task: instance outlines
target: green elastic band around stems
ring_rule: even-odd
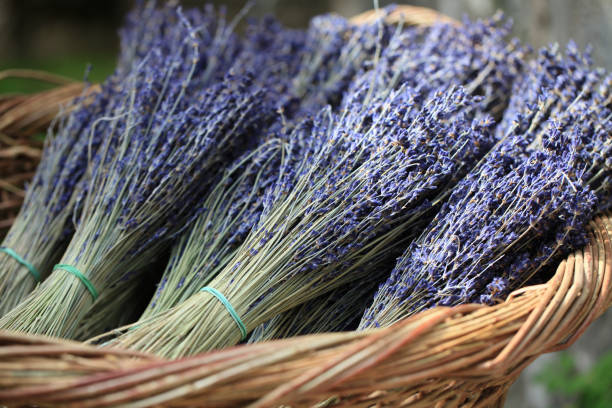
[[[7,247],[0,246],[0,252],[4,252],[13,258],[19,263],[28,269],[30,273],[38,283],[41,281],[41,275],[37,269],[31,264],[24,259],[19,255],[12,249]]]
[[[98,298],[98,293],[91,281],[76,268],[70,265],[64,264],[58,264],[54,266],[53,270],[60,270],[58,269],[64,270],[74,275],[80,280],[90,293],[94,302]]]
[[[207,292],[211,294],[217,298],[226,308],[231,316],[238,326],[240,330],[242,336],[242,340],[246,339],[247,335],[247,331],[245,326],[237,313],[225,296],[215,289],[210,287],[204,287],[200,290],[203,292]]]

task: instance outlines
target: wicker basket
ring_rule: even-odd
[[[471,304],[451,308],[439,307],[415,315],[387,328],[363,332],[329,333],[234,347],[176,360],[166,360],[150,355],[119,349],[100,349],[76,342],[0,331],[0,401],[8,406],[99,407],[117,406],[206,407],[338,406],[353,407],[389,406],[434,407],[502,407],[509,387],[525,367],[539,355],[569,347],[589,325],[612,304],[612,213],[596,218],[590,225],[589,244],[560,263],[554,276],[548,283],[514,291],[506,301],[494,306]]]

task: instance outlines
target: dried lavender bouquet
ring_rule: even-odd
[[[214,296],[208,291],[202,291],[175,307],[147,322],[146,327],[137,327],[120,336],[114,344],[174,357],[234,344],[260,324],[278,314],[345,283],[367,276],[370,267],[385,259],[397,239],[411,229],[445,191],[456,173],[464,172],[491,146],[490,122],[467,121],[462,114],[455,115],[463,106],[474,102],[459,89],[441,92],[418,108],[412,101],[416,95],[403,88],[389,97],[367,106],[354,105],[330,123],[327,131],[315,136],[320,149],[297,163],[281,167],[281,176],[275,187],[267,193],[261,218],[233,259],[208,285],[218,293]],[[292,134],[287,139],[293,144],[304,143]],[[230,316],[228,304],[232,306],[234,319]]]
[[[484,161],[459,184],[431,224],[398,261],[388,280],[380,287],[373,303],[363,316],[360,328],[387,326],[404,317],[433,306],[475,302],[491,304],[504,299],[508,293],[526,283],[572,249],[585,243],[585,225],[598,210],[609,207],[612,200],[612,163],[609,158],[612,151],[612,100],[610,96],[612,77],[589,67],[589,63],[570,45],[567,58],[563,58],[554,50],[543,50],[526,77],[532,79],[522,83],[508,113],[514,118],[503,121],[509,132]]]
[[[278,109],[284,113],[266,132],[267,136],[260,147],[238,159],[206,197],[201,213],[174,247],[171,257],[156,292],[140,320],[134,324],[141,326],[148,317],[174,306],[198,291],[220,271],[224,268],[244,240],[251,227],[256,223],[262,210],[264,191],[277,179],[283,150],[282,139],[289,128],[298,127],[295,132],[312,132],[313,122],[310,112],[328,103],[337,104],[339,96],[348,85],[348,81],[375,52],[378,44],[382,47],[390,27],[369,25],[356,26],[337,16],[327,15],[315,18],[304,35],[294,30],[288,30],[271,18],[251,22],[247,29],[244,50],[253,50],[247,58],[260,60],[259,66],[274,67],[275,72],[258,72],[258,80],[276,88],[285,95],[278,103]],[[306,146],[299,146],[301,155],[311,153]]]
[[[47,276],[64,251],[74,231],[73,214],[79,202],[79,197],[84,195],[88,187],[87,168],[92,171],[91,159],[97,152],[112,122],[111,118],[124,102],[124,95],[116,91],[123,86],[127,76],[141,63],[147,50],[155,47],[168,56],[174,52],[173,45],[188,34],[183,25],[177,23],[181,16],[190,20],[197,29],[194,39],[200,44],[197,70],[193,74],[192,83],[201,86],[219,77],[219,72],[227,69],[227,62],[233,58],[237,47],[237,41],[222,17],[209,8],[204,15],[194,9],[181,14],[177,8],[168,6],[157,9],[153,1],[131,12],[124,27],[120,32],[121,48],[118,67],[113,75],[103,82],[100,91],[87,98],[81,97],[76,100],[70,114],[51,127],[43,151],[43,157],[32,182],[29,187],[19,215],[1,246],[0,257],[0,316],[6,313],[26,297],[42,279]]]
[[[181,20],[187,21],[194,29],[200,52],[198,65],[191,78],[185,97],[190,98],[211,83],[220,80],[224,74],[238,59],[243,53],[243,43],[233,31],[235,24],[243,15],[237,15],[231,23],[227,23],[224,9],[215,10],[210,4],[202,10],[197,8],[185,10],[169,5],[160,8],[152,1],[130,12],[124,27],[120,32],[123,43],[128,43],[133,45],[122,51],[117,69],[121,71],[143,59],[152,46],[162,48],[165,54],[170,55],[173,51],[172,42],[180,41],[189,34]],[[158,276],[154,271],[160,269],[157,262],[139,271],[131,271],[109,287],[95,302],[82,320],[74,338],[83,340],[99,334],[105,331],[137,320],[147,304],[151,291],[146,290]],[[248,66],[243,59],[242,70]],[[261,51],[257,48],[253,52]]]
[[[104,143],[99,153],[94,156],[90,187],[83,201],[75,234],[55,271],[46,281],[23,302],[0,320],[0,326],[30,332],[71,337],[97,295],[129,272],[143,269],[192,216],[192,209],[213,180],[215,173],[228,156],[239,150],[273,113],[272,96],[253,83],[249,76],[228,74],[226,79],[194,95],[189,95],[191,80],[200,66],[197,32],[185,18],[180,21],[190,34],[168,47],[173,52],[168,57],[161,48],[154,47],[119,91],[123,94],[124,105],[108,120],[110,132],[103,135]]]
[[[100,144],[100,138],[91,135],[93,129],[99,125],[99,118],[104,117],[112,100],[112,89],[119,79],[114,75],[102,85],[101,90],[90,97],[80,97],[74,102],[73,111],[66,117],[58,122],[56,131],[53,124],[46,139],[41,161],[31,183],[28,187],[25,198],[19,213],[7,235],[0,246],[0,315],[3,315],[24,299],[50,272],[54,264],[61,256],[73,232],[71,219],[86,169],[88,155],[94,153]]]
[[[278,158],[273,157],[280,149],[279,140],[263,141],[259,149],[247,153],[230,165],[215,187],[204,195],[204,201],[187,230],[174,247],[170,261],[154,295],[142,318],[170,307],[199,288],[214,275],[216,269],[223,266],[222,262],[241,241],[247,230],[251,219],[256,220],[259,209],[257,190],[260,177],[267,177],[277,169]],[[259,67],[254,75],[250,75],[250,81],[255,82],[266,88],[275,88],[281,108],[299,65],[304,46],[305,35],[302,31],[286,29],[273,18],[249,21],[245,37],[240,39],[240,51],[236,56],[234,73],[246,74],[249,67]],[[115,286],[108,294],[117,298],[113,310],[130,307],[130,297],[123,296],[122,292],[134,290],[129,285],[137,285],[131,280]],[[101,313],[92,312],[84,319],[83,328],[79,330],[79,339],[87,335],[91,336],[101,333],[96,329],[102,326],[95,320],[108,311],[101,305]],[[260,137],[254,135],[252,145],[270,136]],[[108,329],[116,327],[105,324]],[[224,240],[230,238],[229,243]]]

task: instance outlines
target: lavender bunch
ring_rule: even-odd
[[[208,285],[225,295],[243,322],[243,335],[274,316],[348,282],[359,280],[387,257],[401,237],[409,233],[452,183],[455,174],[467,171],[492,143],[489,122],[472,122],[454,113],[464,105],[474,102],[459,89],[437,94],[421,108],[411,109],[413,93],[403,89],[374,105],[354,107],[333,120],[315,141],[320,148],[295,164],[281,166],[279,181],[267,192],[261,218],[231,261]],[[153,352],[167,356],[179,356],[237,343],[242,335],[225,306],[209,293],[199,292],[177,306],[148,321],[146,327],[138,327],[120,336],[114,344]],[[290,143],[303,143],[298,137],[289,136]]]
[[[271,96],[254,83],[250,76],[234,76],[230,70],[223,82],[212,85],[192,98],[185,98],[192,77],[198,66],[199,45],[195,31],[186,20],[181,21],[190,31],[169,57],[156,47],[129,77],[120,92],[124,95],[124,103],[108,121],[110,132],[103,136],[104,144],[92,159],[90,188],[83,200],[75,234],[62,258],[62,267],[54,273],[20,305],[0,320],[0,326],[24,331],[71,337],[96,295],[122,278],[126,272],[143,269],[192,216],[192,209],[210,185],[228,153],[239,150],[253,132],[257,133],[273,112]]]
[[[231,164],[217,183],[204,197],[204,202],[187,231],[173,248],[170,260],[154,295],[140,320],[144,320],[154,314],[172,307],[198,290],[222,268],[240,243],[261,212],[261,191],[271,183],[277,172],[280,158],[281,142],[276,139],[264,140],[266,132],[252,136],[252,145],[263,139],[260,146],[238,158]],[[305,38],[303,31],[286,29],[274,19],[267,18],[262,20],[250,20],[245,37],[240,42],[241,51],[236,56],[234,74],[248,74],[248,69],[258,66],[257,75],[250,75],[253,81],[268,89],[273,88],[278,102],[290,89],[291,80],[299,69]],[[231,162],[233,152],[226,159]]]
[[[95,153],[101,142],[94,130],[100,125],[99,118],[105,116],[114,104],[113,88],[118,85],[119,77],[113,76],[102,84],[100,92],[95,93],[92,97],[81,97],[76,100],[71,108],[72,112],[49,129],[40,163],[31,183],[28,187],[22,207],[10,230],[0,246],[3,250],[0,254],[0,315],[3,315],[19,303],[49,274],[54,263],[59,259],[72,232],[71,218],[79,191],[81,180],[86,172],[88,155]],[[11,251],[17,256],[9,256]]]
[[[558,78],[554,83],[563,86],[549,90],[540,90],[538,106],[515,104],[513,125],[510,132],[485,160],[457,186],[434,220],[398,261],[389,278],[379,289],[372,305],[363,316],[360,328],[387,326],[404,317],[436,305],[448,306],[472,302],[491,304],[504,299],[510,291],[519,287],[573,249],[586,243],[585,226],[598,209],[607,208],[612,198],[611,180],[612,164],[609,159],[612,148],[610,137],[612,130],[610,95],[610,77],[603,79],[599,85],[573,92],[567,90],[569,82],[588,84],[595,73],[584,70],[579,76]],[[547,114],[547,121],[541,125],[540,118]],[[560,74],[560,65],[555,65],[555,73]],[[532,100],[530,93],[524,93],[526,100]],[[565,61],[572,69],[576,68],[572,62]],[[558,104],[566,109],[551,109]],[[544,132],[532,132],[541,126]]]
[[[292,128],[295,137],[306,142],[296,146],[300,150],[292,153],[294,159],[312,153],[310,143],[315,121],[325,120],[310,117],[309,112],[317,106],[325,104],[335,94],[329,90],[343,88],[348,77],[355,73],[357,68],[374,50],[375,31],[370,27],[363,28],[350,25],[343,19],[338,18],[342,24],[329,24],[337,19],[328,16],[317,18],[305,33],[286,29],[271,18],[251,22],[247,32],[244,49],[249,51],[240,56],[240,65],[252,64],[274,67],[274,72],[266,72],[261,80],[288,96],[287,100],[278,102],[284,114],[265,132],[276,137],[263,142],[261,146],[236,160],[206,198],[202,212],[174,248],[169,262],[155,294],[141,320],[174,306],[198,291],[227,264],[257,221],[263,208],[264,191],[278,178],[281,156],[284,152],[283,141]],[[303,88],[304,78],[308,78],[309,86]]]

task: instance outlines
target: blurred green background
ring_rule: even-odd
[[[82,79],[88,64],[92,64],[91,81],[101,81],[113,70],[118,43],[117,30],[130,6],[129,2],[115,1],[93,1],[85,2],[74,0],[48,1],[29,0],[0,0],[0,70],[11,68],[27,68],[44,70],[77,79]],[[0,92],[30,92],[44,89],[49,86],[43,82],[29,80],[7,79],[0,81]]]

